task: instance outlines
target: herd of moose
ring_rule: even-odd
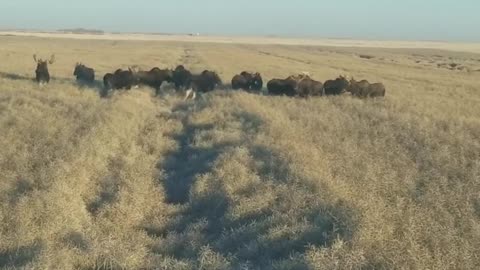
[[[205,93],[224,86],[216,71],[205,70],[199,74],[193,74],[182,65],[178,65],[174,70],[153,68],[149,72],[130,67],[126,70],[118,69],[114,72],[105,74],[103,78],[103,88],[99,95],[106,97],[110,91],[124,89],[128,90],[141,85],[148,86],[155,90],[155,95],[158,95],[163,82],[173,83],[176,90],[186,90],[186,99],[195,98],[197,93]],[[385,86],[381,83],[370,83],[366,80],[358,81],[341,76],[333,80],[328,80],[323,83],[312,79],[306,72],[281,79],[273,79],[267,82],[268,95],[279,95],[305,97],[329,95],[339,95],[347,93],[360,98],[375,97],[385,97]],[[260,92],[263,87],[263,79],[259,72],[253,73],[244,71],[232,77],[231,84],[232,89],[237,90],[242,89],[249,92]],[[34,59],[37,64],[36,72],[36,81],[42,85],[47,83],[51,80],[47,64],[53,64],[55,60],[54,54],[49,60],[38,59],[34,54]],[[95,70],[77,62],[73,74],[78,82],[84,84],[93,84],[95,80]]]

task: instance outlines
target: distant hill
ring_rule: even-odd
[[[104,31],[102,30],[90,29],[80,28],[76,28],[74,29],[61,29],[57,31],[60,32],[64,33],[81,34],[94,34],[103,35],[104,33]]]

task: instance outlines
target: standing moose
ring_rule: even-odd
[[[76,79],[78,83],[82,84],[86,83],[87,84],[93,84],[95,80],[95,73],[94,69],[88,67],[83,64],[79,63],[77,63],[75,67],[73,75],[76,76]]]
[[[49,83],[50,79],[50,75],[48,69],[48,64],[53,64],[55,61],[55,55],[53,54],[51,55],[50,60],[46,61],[48,60],[37,59],[36,54],[34,54],[33,57],[34,61],[37,63],[37,67],[35,71],[36,75],[36,80],[40,85]]]

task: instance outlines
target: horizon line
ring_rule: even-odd
[[[237,34],[233,33],[229,34],[224,33],[220,34],[219,33],[197,32],[170,32],[134,31],[111,31],[99,29],[78,27],[70,28],[49,29],[31,28],[6,28],[0,27],[0,32],[38,33],[61,34],[76,34],[80,35],[85,34],[98,35],[100,36],[105,34],[118,35],[141,35],[164,36],[197,36],[220,37],[239,37],[252,38],[256,37],[267,38],[302,39],[325,40],[373,41],[387,41],[410,42],[431,42],[454,43],[469,43],[476,44],[480,43],[480,40],[459,40],[437,39],[424,39],[402,38],[383,38],[361,37],[328,36],[314,35],[295,35],[273,34]]]

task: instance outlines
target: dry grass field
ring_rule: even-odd
[[[0,268],[9,269],[462,269],[480,269],[480,68],[480,55],[469,52],[451,52],[428,49],[397,49],[203,43],[172,41],[128,41],[55,39],[9,36],[0,39]],[[100,99],[96,88],[77,88],[72,77],[74,64],[79,61],[95,68],[99,79],[107,72],[129,65],[171,67],[181,64],[195,71],[215,69],[225,82],[242,70],[260,71],[266,80],[305,71],[322,81],[344,74],[360,79],[383,82],[387,88],[386,99],[362,100],[347,96],[304,99],[259,95],[229,91],[218,91],[187,102],[167,86],[162,97],[154,97],[151,89],[139,88]],[[49,68],[54,80],[42,89],[32,81],[34,72],[33,52],[45,57],[54,52],[58,61]]]

